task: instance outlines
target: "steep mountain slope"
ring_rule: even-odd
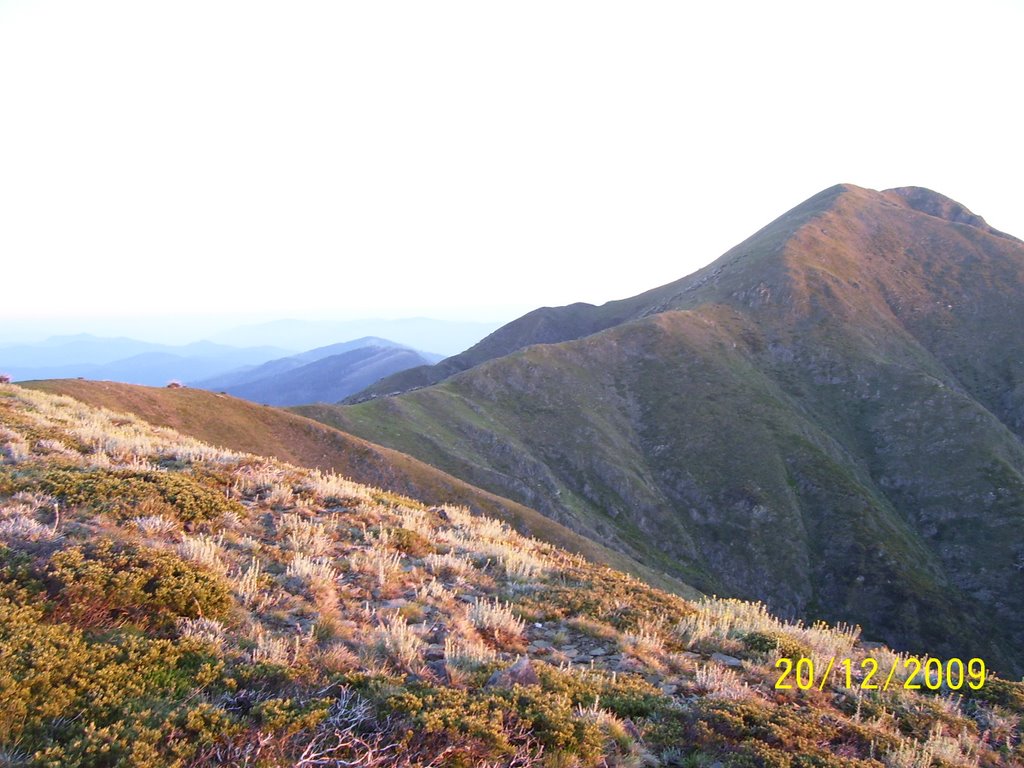
[[[507,522],[520,532],[585,556],[589,559],[640,577],[653,585],[692,598],[700,593],[682,582],[573,531],[530,508],[471,485],[410,456],[374,444],[314,421],[285,411],[202,390],[155,388],[81,380],[26,382],[21,387],[50,394],[65,395],[92,406],[131,413],[148,422],[232,450],[274,457],[300,466],[330,470],[370,486],[417,498],[429,504],[453,503]]]
[[[433,507],[326,473],[218,448],[121,414],[40,392],[0,384],[0,763],[15,766],[199,768],[214,765],[310,768],[315,766],[524,768],[638,766],[814,766],[818,768],[929,766],[1008,768],[1021,765],[1024,685],[995,677],[976,663],[941,665],[938,678],[920,674],[924,661],[861,643],[857,629],[781,622],[757,604],[715,599],[692,603],[451,505]],[[865,675],[874,665],[881,671],[875,684]]]
[[[689,309],[708,302],[729,301],[731,292],[749,290],[750,269],[766,269],[764,277],[777,276],[775,261],[788,238],[810,220],[829,211],[834,203],[842,197],[857,198],[870,192],[845,183],[825,190],[788,212],[704,268],[682,279],[623,300],[612,301],[600,306],[578,303],[563,307],[537,309],[495,331],[469,349],[432,366],[425,366],[396,374],[348,398],[349,402],[359,402],[382,395],[395,394],[436,383],[481,363],[537,343],[554,343],[580,338],[634,319],[670,309]],[[909,187],[873,194],[885,197],[876,201],[879,205],[915,210],[956,224],[969,224],[975,229],[1011,242],[1020,241],[988,226],[983,219],[945,196],[923,188]]]
[[[344,407],[300,409],[304,413],[379,443],[403,450],[482,487],[532,505],[561,522],[688,579],[701,589],[765,600],[782,613],[855,621],[897,647],[982,654],[1017,674],[1024,671],[1024,348],[1024,246],[940,194],[915,188],[875,192],[843,184],[810,198],[693,276],[622,302],[541,311],[509,325],[466,354],[474,367],[427,388]],[[527,346],[539,337],[563,342]]]
[[[198,384],[206,389],[216,389],[250,400],[278,406],[322,402],[336,402],[390,374],[429,362],[428,358],[416,351],[388,343],[388,345],[366,344],[337,353],[318,356],[314,350],[312,360],[306,361],[299,356],[269,362],[251,371],[234,374],[231,382],[217,386],[213,379]]]

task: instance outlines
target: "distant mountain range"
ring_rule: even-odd
[[[438,362],[442,356],[415,351],[388,340],[374,337],[365,338],[322,347],[298,354],[269,361],[258,366],[246,366],[212,378],[195,382],[192,386],[223,392],[257,402],[282,406],[322,402],[335,402],[363,389],[385,376],[409,368]]]
[[[410,318],[393,320],[302,320],[286,319],[242,326],[210,335],[205,340],[179,345],[154,343],[132,338],[88,334],[58,335],[39,341],[0,344],[0,373],[9,375],[16,381],[75,377],[159,386],[174,380],[185,382],[215,380],[229,374],[235,384],[247,383],[254,377],[234,375],[273,361],[283,361],[279,372],[295,367],[303,354],[318,353],[317,360],[346,350],[329,351],[340,342],[366,347],[365,339],[389,339],[379,346],[421,351],[422,360],[394,351],[358,365],[364,371],[338,390],[344,397],[373,383],[372,373],[391,374],[407,367],[435,363],[446,355],[464,351],[496,328],[498,323],[452,321],[427,318]],[[325,368],[309,371],[314,380],[327,375],[347,375],[336,369],[327,374]],[[334,397],[335,390],[314,388],[314,393]],[[273,402],[286,402],[271,396]]]
[[[0,345],[0,371],[8,374],[16,381],[35,379],[84,377],[92,379],[121,381],[140,384],[163,385],[174,379],[182,381],[209,377],[243,366],[260,364],[268,360],[293,354],[294,350],[272,346],[236,347],[204,341],[178,346],[157,344],[124,337],[110,338],[82,334],[71,336],[57,336],[35,344]]]
[[[401,450],[480,487],[532,507],[574,529],[710,592],[761,599],[786,615],[856,622],[895,647],[983,657],[1015,676],[1024,672],[1024,264],[1024,243],[994,229],[957,202],[924,188],[903,188],[879,192],[842,184],[821,192],[762,229],[707,267],[681,280],[619,302],[539,309],[505,326],[462,354],[388,377],[340,406],[310,406],[297,411],[377,443]]]
[[[107,338],[84,335],[54,337],[38,343],[0,346],[0,373],[8,373],[16,382],[37,379],[81,378],[158,386],[177,381],[212,390],[229,392],[244,398],[274,405],[293,405],[321,402],[336,402],[375,383],[380,378],[408,368],[437,363],[443,356],[419,351],[380,337],[365,337],[297,353],[277,346],[237,347],[205,341],[179,346],[160,345],[129,338]]]
[[[209,338],[218,343],[240,346],[271,344],[294,349],[310,349],[330,345],[341,339],[354,339],[362,337],[384,337],[401,346],[447,355],[462,352],[499,327],[500,323],[441,320],[429,318],[406,318],[389,320],[366,319],[342,321],[321,321],[286,319],[242,326],[231,330],[212,334]]]

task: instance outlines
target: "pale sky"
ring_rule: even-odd
[[[861,2],[653,2],[429,2],[23,1],[0,0],[0,324],[29,323],[83,315],[433,316],[506,320],[533,307],[624,297],[687,275],[818,190],[842,181],[880,189],[920,184],[955,198],[999,228],[1024,238],[1022,115],[1024,2]]]

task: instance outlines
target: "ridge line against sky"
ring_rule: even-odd
[[[992,0],[976,3],[734,3],[697,11],[678,3],[447,3],[91,2],[0,0],[0,244],[7,288],[0,319],[28,324],[84,316],[448,316],[508,319],[535,306],[618,299],[687,275],[818,190],[844,181],[872,188],[924,185],[961,202],[999,229],[1024,237],[1019,49],[1024,4]]]

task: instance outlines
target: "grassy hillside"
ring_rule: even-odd
[[[116,383],[79,380],[55,380],[25,383],[21,386],[41,391],[69,396],[94,406],[132,413],[152,424],[170,428],[203,441],[232,450],[274,457],[300,466],[330,470],[368,485],[417,498],[429,504],[449,503],[464,506],[478,514],[485,514],[505,521],[521,533],[547,541],[593,560],[638,576],[656,586],[693,598],[699,592],[682,582],[565,527],[526,506],[485,491],[407,455],[368,442],[305,417],[231,397],[193,389],[149,388]]]
[[[984,654],[1006,672],[1024,673],[1024,382],[1024,246],[936,193],[912,189],[880,193],[842,185],[825,191],[788,213],[700,272],[675,284],[600,308],[565,307],[564,342],[531,346],[488,360],[430,387],[347,406],[301,410],[334,426],[406,452],[489,490],[518,500],[583,533],[676,574],[703,590],[760,599],[786,614],[859,622],[873,635],[901,648]],[[628,315],[633,319],[576,339],[581,313],[598,324]],[[545,312],[549,326],[557,325],[562,309]]]
[[[8,385],[0,392],[0,763],[31,766],[488,766],[552,768],[570,766],[803,766],[869,768],[1020,765],[1024,685],[984,676],[974,666],[957,694],[914,672],[918,661],[859,643],[858,629],[780,622],[756,604],[721,599],[692,603],[451,505],[430,506],[338,476],[211,446],[125,414],[96,409],[68,398]],[[789,675],[777,689],[781,669],[797,658],[819,670],[812,686]],[[870,688],[873,663],[887,674],[887,685]]]

